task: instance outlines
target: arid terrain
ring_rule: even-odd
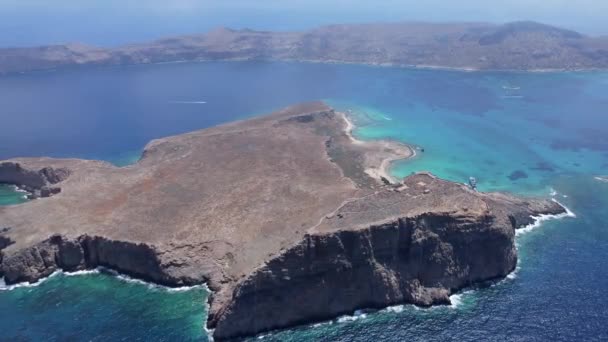
[[[172,286],[207,283],[212,292],[208,325],[217,341],[328,319],[361,308],[377,308],[402,302],[425,306],[450,303],[449,295],[474,283],[506,276],[516,267],[515,229],[532,223],[534,215],[563,213],[565,209],[555,202],[493,193],[479,193],[461,184],[443,181],[427,173],[415,174],[398,183],[383,179],[385,161],[410,157],[412,149],[396,142],[364,142],[353,140],[347,118],[321,102],[297,105],[268,115],[149,142],[138,163],[120,168],[101,161],[71,159],[19,158],[0,162],[0,182],[16,185],[35,193],[38,198],[19,205],[0,207],[0,271],[7,283],[39,280],[57,270],[73,271],[104,266],[144,280]]]
[[[88,65],[120,65],[188,61],[241,60],[270,60],[353,63],[433,68],[451,68],[467,70],[576,70],[608,68],[608,37],[591,37],[572,31],[533,22],[515,22],[497,25],[482,23],[454,23],[446,24],[411,22],[407,23],[330,25],[303,32],[273,32],[220,28],[204,34],[166,38],[151,42],[111,48],[99,48],[76,44],[58,45],[27,48],[0,48],[0,73],[21,72]]]

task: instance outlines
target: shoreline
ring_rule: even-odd
[[[563,204],[553,198],[552,201],[560,205],[566,212],[559,214],[543,214],[536,216],[532,216],[533,222],[525,226],[516,229],[515,233],[516,237],[520,237],[542,226],[544,222],[554,220],[560,220],[566,218],[576,218],[577,216],[576,214]],[[518,247],[516,242],[516,248]]]
[[[321,103],[306,106],[299,106],[292,110],[279,111],[276,117],[268,116],[285,124],[282,129],[292,129],[287,132],[298,138],[301,122],[313,123],[309,125],[320,125],[312,128],[331,128],[330,135],[323,131],[314,136],[309,145],[296,144],[302,156],[307,157],[316,152],[313,162],[320,161],[331,171],[336,168],[328,152],[328,136],[336,140],[341,156],[356,157],[351,164],[343,164],[358,171],[357,175],[367,183],[372,183],[370,190],[380,190],[350,207],[343,206],[341,203],[334,219],[321,215],[321,220],[324,216],[327,224],[317,232],[320,234],[296,233],[301,234],[292,238],[291,235],[284,239],[288,242],[282,245],[287,247],[267,245],[267,236],[261,236],[258,245],[253,243],[238,245],[243,230],[238,231],[238,239],[230,240],[233,232],[223,232],[224,235],[218,237],[224,239],[219,242],[222,244],[215,245],[207,243],[210,241],[208,237],[201,241],[193,241],[189,235],[182,240],[170,240],[159,247],[158,242],[153,235],[156,231],[165,231],[166,227],[161,221],[156,230],[143,233],[149,233],[143,237],[152,241],[140,240],[140,237],[113,237],[96,236],[98,233],[94,227],[92,231],[83,231],[86,234],[72,241],[60,236],[53,236],[47,244],[46,240],[34,247],[36,250],[48,251],[49,255],[55,255],[57,267],[67,266],[64,257],[67,249],[80,249],[81,259],[78,262],[86,267],[108,265],[127,274],[132,274],[141,279],[153,279],[152,284],[158,281],[166,284],[169,280],[179,281],[177,284],[201,284],[205,281],[214,291],[210,299],[213,305],[208,310],[207,327],[215,328],[214,333],[218,339],[228,339],[239,335],[247,336],[256,332],[278,327],[281,330],[306,320],[312,321],[350,311],[353,306],[356,309],[359,303],[371,303],[379,307],[386,307],[387,302],[390,305],[390,299],[383,299],[376,302],[366,300],[369,293],[354,288],[354,295],[361,299],[354,300],[347,291],[345,296],[334,290],[350,286],[351,283],[357,283],[347,279],[348,283],[342,283],[344,278],[339,269],[337,270],[331,266],[324,276],[329,279],[327,285],[317,289],[321,294],[319,297],[335,296],[340,304],[337,308],[327,308],[323,302],[316,303],[315,310],[303,313],[295,307],[284,306],[292,301],[297,304],[299,295],[302,293],[296,286],[303,286],[301,282],[310,280],[310,283],[303,283],[307,289],[315,286],[317,273],[300,273],[302,270],[306,271],[310,258],[302,258],[299,247],[308,248],[313,241],[316,248],[312,257],[314,262],[329,264],[343,255],[354,256],[352,259],[346,259],[345,263],[353,268],[370,267],[368,271],[361,273],[360,281],[369,282],[368,274],[374,274],[374,279],[385,279],[384,275],[398,274],[406,285],[419,278],[409,280],[410,274],[400,274],[400,268],[396,266],[376,278],[374,263],[369,263],[357,258],[358,248],[356,244],[343,251],[345,249],[335,248],[333,242],[341,239],[344,234],[351,236],[351,230],[362,246],[369,246],[370,256],[387,250],[384,245],[374,243],[372,238],[377,233],[387,239],[399,240],[404,235],[387,226],[378,226],[377,224],[381,220],[410,217],[421,223],[426,228],[426,221],[441,227],[447,215],[451,215],[452,204],[457,203],[461,208],[463,205],[467,212],[472,213],[476,229],[487,229],[493,222],[488,220],[484,210],[487,210],[489,203],[482,200],[486,206],[478,205],[480,195],[462,189],[457,183],[438,180],[429,174],[412,176],[411,182],[403,181],[406,191],[391,191],[393,186],[379,186],[370,177],[393,177],[389,174],[390,163],[396,160],[411,158],[417,154],[412,146],[391,140],[359,140],[353,136],[354,123],[350,120],[356,118],[354,115],[349,118],[347,113],[337,112]],[[204,173],[198,160],[184,162],[185,156],[190,156],[193,152],[201,153],[197,155],[210,158],[219,154],[212,150],[208,154],[203,154],[207,145],[217,139],[217,134],[199,134],[198,140],[191,141],[192,135],[185,135],[188,139],[179,136],[157,140],[148,145],[150,147],[147,161],[160,163],[159,160],[167,167],[154,166],[154,169],[166,172],[165,175],[174,170],[175,166],[183,167],[182,170]],[[246,272],[243,272],[246,277],[232,283],[222,281],[229,278],[224,276],[224,257],[226,250],[239,258],[238,251],[246,248],[259,248],[262,251],[269,251],[267,255],[261,256],[262,262],[250,262],[251,255],[242,256],[243,263],[239,264]],[[328,202],[329,205],[320,205],[318,211],[322,211],[342,199],[353,194],[352,182],[347,184],[343,173],[322,170],[311,175],[320,175],[325,181],[318,186],[301,183],[313,189],[318,189],[316,194],[329,186],[327,184],[342,182],[345,184],[339,191],[344,191],[342,197]],[[538,202],[538,207],[532,207],[527,201],[510,204],[499,200],[491,203],[493,209],[495,205],[500,216],[503,210],[513,212],[509,205],[515,205],[531,215],[540,215],[541,213],[562,212],[562,210],[555,210],[555,206],[547,201]],[[448,304],[450,291],[458,291],[458,287],[446,286],[438,290],[440,293],[423,293],[424,297],[421,299],[413,295],[409,297],[404,294],[403,298],[411,298],[413,304],[418,303],[420,306]],[[258,126],[254,124],[275,128],[275,125],[268,125],[268,121],[257,120],[247,124],[241,123],[243,130],[235,129],[235,124],[223,128],[240,139],[243,139],[243,134]],[[27,257],[28,253],[16,255],[6,264],[16,270],[20,265],[35,272],[37,267],[36,260],[20,259],[22,255]],[[298,202],[292,207],[294,210],[285,214],[279,213],[282,219],[279,227],[271,232],[278,235],[285,229],[283,220],[300,212],[305,206],[300,206]],[[488,250],[490,257],[496,257],[510,264],[512,259],[509,255],[501,255],[503,242],[512,243],[512,241],[499,240],[497,248]],[[123,174],[99,178],[99,182],[104,184],[98,194],[103,195],[104,186],[113,180],[125,185],[125,177]],[[126,194],[147,190],[146,198],[150,198],[151,189],[140,187],[142,178],[135,178],[135,186],[123,188]],[[279,324],[272,320],[272,312],[276,312],[276,307],[283,308],[281,314],[290,320]],[[150,173],[143,173],[150,170],[144,167],[151,167],[149,163],[140,163],[134,168],[136,172],[138,167],[144,169],[132,177],[143,175],[149,177]],[[166,193],[162,190],[157,193],[161,195],[149,203],[165,205]],[[440,249],[442,241],[450,243],[454,237],[448,234],[438,239],[440,241],[435,245],[438,251]],[[285,151],[285,141],[281,139],[272,142],[277,151]],[[250,296],[261,297],[259,306],[256,304],[252,310],[248,304]],[[465,278],[447,278],[451,284],[469,284]],[[38,216],[39,227],[47,226],[49,215]],[[230,170],[242,170],[243,168],[228,168],[221,170],[215,178],[222,180],[221,176]],[[277,296],[269,295],[268,292],[258,291],[258,284],[264,289],[277,290]],[[307,196],[315,206],[325,197]],[[427,220],[425,217],[415,216],[421,212],[430,212],[430,216],[438,220]],[[175,146],[184,146],[187,141],[189,144],[198,143],[197,145],[189,145],[193,150],[175,149]],[[273,137],[275,134],[263,134],[257,132],[248,139],[257,139],[260,136]],[[14,217],[21,218],[31,215],[31,211],[17,212]],[[180,269],[173,274],[173,262],[185,260],[183,264],[179,264]],[[442,260],[455,260],[455,254],[441,254]],[[255,222],[252,216],[239,217],[239,222]],[[212,271],[198,275],[191,270],[210,268]],[[159,177],[155,181],[175,182],[175,178]],[[438,204],[435,196],[453,196]],[[212,233],[218,228],[212,227],[206,231],[202,230],[198,232],[200,236],[210,232]],[[252,175],[253,181],[248,181],[247,184],[254,182],[267,172]],[[267,184],[276,185],[279,180],[274,174]],[[306,169],[306,165],[311,163],[303,163],[294,169],[299,172]],[[187,226],[183,231],[176,231],[175,234],[192,232],[192,226]],[[312,215],[303,215],[302,221],[294,223],[307,223]],[[138,260],[154,260],[155,264],[137,263]],[[407,260],[422,262],[413,253]],[[336,188],[328,189],[329,196],[335,196]],[[255,193],[242,186],[244,195]],[[283,184],[294,185],[289,178],[290,183],[279,183],[278,189],[283,189]],[[496,268],[497,275],[503,274],[502,266]],[[462,261],[462,269],[468,269],[466,259]],[[80,235],[82,229],[88,228],[81,225],[76,226]],[[263,197],[264,202],[257,200],[265,210],[267,205]],[[267,227],[266,216],[259,226]],[[200,248],[190,249],[193,243],[199,243]],[[277,275],[267,282],[266,274]],[[16,228],[32,226],[29,221]],[[464,249],[458,255],[467,256],[469,252]],[[123,222],[135,221],[126,215]],[[201,220],[198,227],[204,227],[204,223],[210,220]],[[254,321],[249,324],[247,320],[253,313]],[[510,226],[507,225],[505,229],[512,238]],[[175,223],[175,218],[185,215],[176,215],[171,218],[171,223]],[[65,222],[65,216],[59,216],[59,223]],[[223,194],[223,187],[212,195]],[[469,211],[468,203],[472,203],[475,210]],[[7,276],[7,279],[19,280],[14,275]],[[433,195],[421,196],[420,193],[430,193],[433,189]],[[227,198],[226,203],[234,203],[234,198]],[[227,211],[229,218],[234,217],[233,211]],[[142,225],[148,227],[151,220],[146,220]],[[237,146],[246,146],[242,140],[235,140],[240,143]],[[486,240],[490,244],[497,240],[493,238]],[[331,121],[315,120],[316,116]],[[108,193],[114,194],[115,188],[108,189]],[[83,192],[83,196],[90,196],[90,191]],[[206,251],[210,250],[221,257],[217,257]],[[15,229],[11,234],[19,234],[21,231]],[[176,278],[186,273],[188,278]],[[260,156],[251,157],[256,163]],[[221,212],[210,217],[215,220]],[[193,282],[195,276],[203,281]],[[123,253],[128,253],[136,257],[130,258]],[[214,206],[218,197],[206,196],[214,199]],[[90,217],[98,217],[97,210]],[[194,221],[186,216],[188,224]],[[50,202],[37,202],[41,206]],[[285,205],[278,202],[282,211]],[[166,156],[171,157],[165,160],[158,159]],[[226,247],[235,245],[234,249],[226,249]],[[111,256],[123,254],[118,259]],[[243,329],[233,323],[243,324]],[[244,158],[251,154],[241,153]],[[69,269],[78,269],[71,267],[72,261],[70,260]],[[42,265],[48,269],[55,266]],[[69,173],[78,178],[78,173]],[[260,320],[255,319],[260,311]],[[228,181],[233,182],[234,177],[231,176]],[[131,169],[121,172],[135,172]],[[140,217],[141,211],[134,211]],[[212,167],[218,163],[208,163]],[[75,183],[65,183],[66,187]],[[36,272],[25,276],[35,276]],[[83,172],[92,173],[85,168]],[[337,245],[350,246],[348,243]],[[467,201],[461,206],[460,201]],[[238,148],[235,153],[243,151]],[[329,176],[335,177],[326,181]],[[399,285],[399,289],[407,288]],[[225,134],[225,131],[215,128]],[[56,197],[56,200],[61,200],[61,197]],[[190,199],[181,197],[175,199]],[[342,220],[346,214],[347,220]],[[523,223],[529,223],[527,218]],[[256,230],[250,236],[258,233]],[[307,147],[314,146],[315,150]],[[428,234],[435,234],[429,230]],[[175,202],[179,204],[186,201]],[[49,274],[50,272],[36,274]],[[309,134],[309,129],[304,134]],[[97,163],[93,167],[99,167]]]
[[[90,68],[100,69],[143,66],[164,65],[194,63],[194,64],[216,62],[270,62],[323,64],[332,65],[352,65],[385,68],[395,68],[412,70],[446,71],[468,73],[519,73],[542,74],[582,73],[599,72],[608,72],[608,68],[548,68],[534,69],[488,68],[468,66],[459,67],[442,65],[412,64],[402,64],[386,62],[363,62],[336,60],[324,60],[302,59],[291,58],[277,59],[270,58],[266,59],[246,58],[230,58],[228,59],[203,59],[181,60],[172,60],[156,62],[128,63],[88,64],[79,64],[59,66],[46,68],[17,71],[0,72],[0,77],[10,76],[27,75],[35,73],[54,72],[65,70],[76,70]]]
[[[380,308],[362,308],[355,310],[351,313],[343,314],[327,320],[316,322],[309,322],[286,329],[277,329],[255,335],[252,338],[261,339],[283,331],[300,327],[301,328],[312,329],[323,326],[337,324],[346,324],[354,322],[360,319],[366,319],[368,315],[387,314],[399,314],[408,307],[418,310],[434,310],[442,308],[457,309],[463,304],[462,300],[463,296],[472,295],[478,292],[479,288],[474,285],[452,290],[449,296],[450,304],[433,304],[429,306],[423,306],[412,303],[406,303],[391,305]],[[519,251],[519,245],[517,240],[528,233],[542,227],[545,222],[554,220],[558,221],[567,218],[575,218],[578,216],[559,201],[551,199],[560,205],[566,212],[559,214],[543,214],[536,216],[530,216],[535,221],[525,226],[519,227],[515,229],[515,248]],[[517,278],[517,274],[521,269],[521,260],[518,258],[515,268],[504,277],[484,281],[491,286],[499,286],[507,282]],[[365,143],[362,141],[354,139],[358,143]],[[355,127],[349,122],[349,128]]]
[[[171,287],[153,282],[150,282],[135,278],[106,267],[98,266],[98,267],[71,272],[67,272],[62,270],[57,270],[45,277],[41,278],[34,282],[27,282],[27,281],[9,285],[5,284],[4,277],[0,278],[0,292],[5,291],[11,291],[20,288],[30,288],[39,286],[51,278],[62,275],[66,277],[90,275],[91,274],[101,274],[113,277],[123,282],[127,283],[138,284],[146,287],[150,290],[161,290],[169,292],[177,292],[193,290],[201,287],[210,293],[212,292],[208,287],[206,283],[190,286]]]
[[[415,148],[408,144],[382,139],[367,141],[360,140],[353,136],[353,132],[356,127],[346,112],[339,112],[346,124],[344,131],[345,133],[353,144],[358,145],[382,144],[389,148],[394,148],[403,153],[404,147],[408,151],[406,155],[401,154],[394,156],[390,156],[383,158],[378,166],[374,167],[371,165],[366,165],[365,172],[371,177],[380,181],[384,178],[393,183],[398,183],[398,181],[390,172],[391,164],[396,161],[412,159],[417,156]]]

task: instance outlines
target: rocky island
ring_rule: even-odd
[[[413,151],[406,145],[390,141],[361,142],[353,139],[347,117],[320,102],[297,105],[268,115],[149,142],[139,162],[125,168],[94,160],[37,158],[18,158],[0,162],[0,182],[16,185],[36,193],[38,198],[19,205],[0,207],[0,272],[7,283],[33,282],[59,270],[72,271],[103,266],[151,282],[172,286],[207,283],[212,293],[207,324],[216,340],[225,340],[335,317],[362,308],[379,308],[400,303],[411,303],[423,306],[449,303],[450,294],[478,282],[504,277],[516,267],[515,229],[532,223],[535,215],[565,213],[565,209],[551,200],[516,197],[499,193],[479,193],[462,184],[441,180],[428,173],[413,174],[399,183],[384,176],[386,161],[410,157]]]
[[[245,60],[269,60],[354,63],[432,68],[446,68],[468,70],[580,70],[608,68],[608,37],[591,37],[573,31],[533,22],[523,21],[503,24],[473,23],[424,23],[418,22],[332,25],[301,32],[275,32],[222,28],[203,34],[167,38],[151,42],[108,48],[101,48],[75,44],[20,48],[0,48],[0,74],[67,67],[96,65],[104,66],[188,61]]]

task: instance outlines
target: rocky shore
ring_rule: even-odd
[[[353,142],[346,117],[321,103],[309,103],[290,107],[276,113],[177,136],[154,140],[146,146],[142,159],[135,165],[119,168],[103,162],[77,159],[21,158],[0,162],[0,182],[38,190],[50,186],[61,189],[51,196],[0,209],[0,272],[7,284],[36,281],[58,270],[75,271],[103,266],[140,279],[169,286],[207,284],[212,292],[207,324],[216,340],[226,340],[327,319],[363,308],[378,308],[400,303],[411,303],[424,306],[449,303],[449,295],[474,283],[506,276],[516,267],[515,229],[533,223],[533,216],[566,212],[558,203],[542,199],[520,198],[505,194],[475,192],[460,184],[441,180],[428,173],[417,173],[400,182],[383,182],[376,172],[385,160],[411,157],[410,148],[394,142]]]

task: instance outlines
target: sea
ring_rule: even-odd
[[[284,341],[608,341],[608,265],[608,183],[600,177],[608,175],[608,72],[470,72],[338,64],[263,62],[180,63],[100,68],[76,68],[0,76],[0,159],[21,156],[45,156],[102,159],[123,167],[137,161],[147,141],[263,114],[301,101],[323,100],[340,110],[349,111],[356,125],[355,135],[361,140],[392,139],[413,145],[418,150],[415,158],[393,164],[389,172],[396,177],[404,177],[416,171],[430,171],[443,178],[462,183],[475,176],[481,191],[506,191],[525,196],[550,197],[568,207],[575,214],[562,219],[546,220],[516,236],[520,260],[516,271],[503,280],[470,288],[452,296],[452,305],[425,309],[406,304],[377,311],[362,310],[333,320],[260,335],[250,340]],[[208,292],[204,286],[177,290],[151,285],[103,270],[73,274],[57,274],[32,286],[0,286],[0,341],[208,341],[204,325]],[[25,205],[23,194],[4,184],[0,188],[0,205]]]

